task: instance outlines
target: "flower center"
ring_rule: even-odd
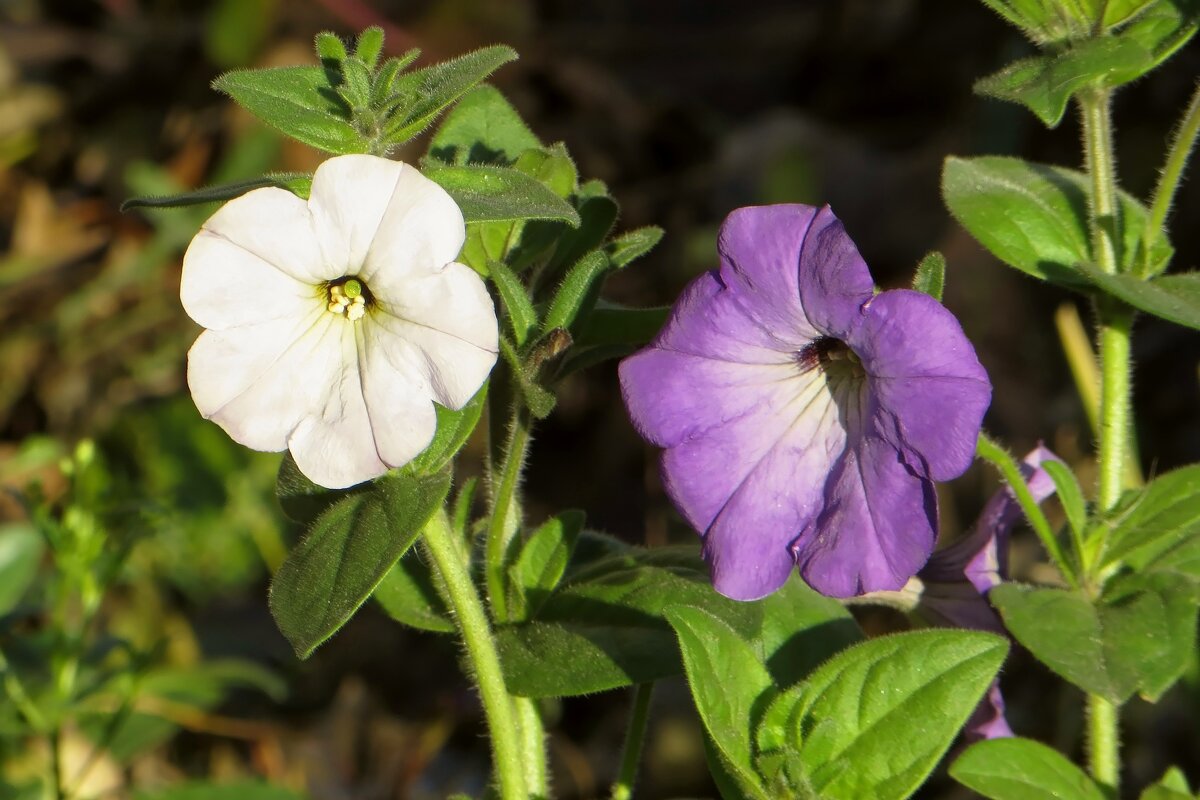
[[[843,375],[862,374],[861,361],[848,345],[833,337],[823,336],[807,344],[794,354],[795,362],[803,374],[818,367],[829,375]]]
[[[329,312],[344,316],[352,322],[362,318],[374,302],[373,298],[365,283],[359,278],[352,276],[347,276],[331,282],[326,285],[327,302],[326,307]]]

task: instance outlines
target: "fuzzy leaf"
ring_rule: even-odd
[[[909,796],[930,774],[993,680],[1007,652],[1007,643],[999,637],[981,632],[952,630],[927,630],[877,637],[847,649],[820,666],[801,687],[788,742],[798,753],[799,762],[815,796],[832,800],[900,800]]]
[[[455,633],[456,629],[450,613],[438,592],[432,572],[420,548],[411,548],[386,574],[374,590],[373,597],[390,617],[398,622],[418,629],[440,633]]]
[[[1180,545],[1193,542],[1200,547],[1200,465],[1192,465],[1164,473],[1152,481],[1127,504],[1118,509],[1117,516],[1108,523],[1111,527],[1102,564],[1106,566],[1122,563],[1134,555],[1138,556],[1137,565],[1144,569],[1160,555],[1172,551]],[[1193,576],[1200,582],[1200,571]]]
[[[392,145],[400,144],[420,133],[447,107],[460,98],[502,65],[518,58],[517,53],[508,46],[492,46],[475,51],[451,60],[398,76],[393,83],[393,94],[405,101],[385,134],[386,142]]]
[[[427,519],[440,507],[450,487],[450,470],[430,475],[416,475],[409,471],[393,471],[376,480],[367,491],[350,493],[329,506],[317,518],[307,535],[289,554],[277,572],[271,588],[270,607],[280,629],[302,659],[342,627],[369,596],[398,559],[413,545]]]
[[[1083,266],[1080,271],[1097,289],[1114,296],[1142,311],[1192,329],[1200,329],[1200,272],[1190,272],[1164,275],[1160,277],[1144,280],[1130,274],[1106,274],[1093,267]]]
[[[702,609],[684,606],[670,606],[665,613],[677,636],[685,670],[693,699],[710,737],[739,786],[752,796],[768,798],[755,769],[752,732],[763,712],[777,691],[769,673],[751,646],[725,623]]]
[[[544,220],[558,220],[574,226],[580,225],[579,215],[573,208],[539,181],[513,168],[491,166],[445,166],[425,169],[425,176],[442,186],[460,207],[466,222],[473,223],[539,219]]]
[[[1082,770],[1057,751],[1036,741],[1020,738],[1001,738],[976,743],[966,750],[950,767],[950,775],[959,782],[990,800],[1105,800],[1105,795]]]
[[[985,157],[966,159],[951,157],[945,161],[942,185],[945,202],[957,221],[1000,260],[1039,279],[1076,289],[1091,289],[1092,283],[1081,267],[1092,262],[1087,217],[1087,177],[1077,171],[1031,163],[1008,157]],[[1129,267],[1136,261],[1147,210],[1127,193],[1119,193],[1122,263]],[[1150,262],[1156,267],[1169,260],[1173,250],[1161,239],[1153,244]]]
[[[487,164],[510,165],[524,152],[532,148],[540,148],[541,144],[500,91],[488,85],[480,85],[471,90],[455,106],[442,123],[430,142],[429,152],[432,157],[447,164],[461,165],[472,164]]]
[[[1104,37],[1082,41],[1061,52],[1036,56],[1013,63],[1000,71],[977,82],[974,88],[977,93],[1025,105],[1048,127],[1053,128],[1059,124],[1071,99],[1079,90],[1089,86],[1116,86],[1139,76],[1150,69],[1154,63],[1151,53],[1137,41],[1123,37]]]
[[[368,151],[367,143],[350,123],[349,111],[330,85],[326,69],[315,66],[290,66],[226,72],[213,82],[214,88],[229,95],[243,107],[279,131],[308,145],[335,154],[363,153]]]
[[[420,474],[431,474],[439,472],[453,460],[475,429],[486,404],[488,384],[484,384],[460,410],[452,410],[435,404],[437,423],[434,438],[425,450],[413,460],[410,466],[413,471]]]
[[[1150,698],[1157,697],[1187,667],[1188,647],[1195,644],[1195,624],[1194,587],[1184,578],[1167,574],[1124,577],[1110,581],[1098,602],[1093,603],[1081,592],[1063,589],[1035,589],[1007,583],[993,589],[989,596],[1012,635],[1053,671],[1086,691],[1098,694],[1119,705],[1137,689]]]
[[[166,196],[153,196],[129,198],[121,204],[120,209],[123,212],[138,208],[172,208],[227,201],[259,188],[274,187],[285,189],[307,199],[311,187],[312,179],[311,174],[305,173],[287,172],[270,174],[265,176],[229,184],[209,186],[187,192]]]
[[[512,621],[522,621],[534,615],[562,578],[585,519],[584,512],[569,509],[551,518],[529,535],[508,571],[513,592],[509,605]]]
[[[599,292],[600,284],[612,265],[602,251],[593,251],[584,257],[569,270],[555,294],[543,320],[542,327],[543,332],[548,332],[557,328],[570,329],[579,317],[589,311],[589,299],[593,304]]]
[[[536,329],[538,324],[537,314],[528,296],[526,287],[507,265],[500,261],[491,261],[488,266],[489,274],[500,295],[515,342],[518,347],[522,347]]]
[[[912,288],[929,295],[940,302],[944,291],[946,262],[944,256],[939,252],[931,250],[918,265],[913,281]]]

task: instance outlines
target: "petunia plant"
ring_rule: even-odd
[[[1090,298],[1097,317],[1097,351],[1070,349],[1080,376],[1099,371],[1099,397],[1092,404],[1100,479],[1094,493],[1043,446],[1019,462],[981,430],[993,385],[952,310],[941,303],[948,265],[936,252],[919,264],[910,288],[879,288],[846,228],[829,206],[779,205],[730,209],[709,271],[693,279],[671,308],[630,309],[601,298],[605,279],[652,250],[664,233],[653,227],[617,232],[618,206],[602,181],[581,178],[565,143],[544,143],[486,78],[517,55],[501,45],[416,69],[417,51],[386,58],[382,31],[369,28],[350,46],[330,33],[316,37],[319,65],[233,71],[213,85],[276,130],[329,155],[312,174],[282,173],[176,196],[130,200],[130,207],[225,202],[201,227],[183,257],[182,309],[204,329],[188,354],[188,384],[198,412],[248,448],[283,453],[276,486],[283,511],[308,530],[275,571],[269,603],[280,630],[305,659],[372,598],[397,624],[459,638],[489,726],[496,798],[551,798],[542,700],[628,688],[633,696],[630,731],[611,797],[632,798],[654,682],[685,674],[704,732],[711,775],[724,798],[905,798],[914,793],[963,737],[949,774],[989,798],[1118,796],[1120,707],[1135,693],[1157,700],[1194,662],[1200,581],[1200,465],[1142,480],[1132,447],[1130,381],[1133,322],[1139,312],[1200,329],[1196,273],[1168,273],[1172,251],[1163,225],[1200,126],[1200,98],[1190,105],[1168,149],[1159,187],[1145,205],[1117,188],[1109,111],[1114,90],[1159,66],[1197,31],[1200,11],[1183,0],[984,0],[1027,35],[1039,53],[979,82],[979,92],[1023,104],[1050,127],[1077,105],[1084,133],[1084,171],[993,156],[947,159],[942,187],[951,214],[1005,264]],[[522,502],[523,477],[535,426],[554,411],[560,382],[574,371],[617,358],[620,388],[632,425],[656,451],[666,493],[697,542],[647,549],[595,530],[577,509],[533,520]],[[1013,640],[1088,696],[1087,773],[1005,719],[1000,670]],[[1004,483],[970,532],[941,531],[937,485],[960,477],[978,457],[996,467]],[[1023,517],[1043,546],[1048,586],[1015,584],[1008,573],[1009,535]],[[882,602],[910,613],[914,629],[869,638],[849,608]],[[486,454],[482,480],[467,477],[456,456],[474,436]],[[426,154],[410,165],[390,156],[425,130]],[[1040,504],[1055,495],[1067,522],[1056,532]]]

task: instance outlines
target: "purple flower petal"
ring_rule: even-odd
[[[751,600],[776,590],[797,563],[812,586],[834,596],[901,587],[927,559],[935,540],[937,510],[929,463],[950,471],[931,450],[969,435],[971,450],[991,387],[952,317],[932,299],[914,304],[905,293],[886,292],[873,299],[873,281],[856,248],[830,210],[792,205],[740,209],[729,216],[720,235],[721,270],[700,277],[684,291],[663,331],[649,347],[625,360],[620,367],[621,389],[635,427],[648,441],[666,449],[661,461],[665,488],[680,512],[702,536],[717,590],[733,598]],[[948,436],[934,437],[923,421],[933,416],[956,419]],[[898,352],[889,337],[932,351],[918,354]],[[909,402],[899,396],[907,380],[917,395]],[[964,372],[971,388],[959,388]],[[900,310],[890,315],[895,294]]]
[[[799,290],[806,314],[812,325],[823,333],[845,341],[861,322],[862,308],[874,295],[874,281],[857,248],[829,207],[820,209],[808,232],[801,255]]]
[[[866,592],[900,589],[928,558],[936,538],[937,508],[932,482],[913,473],[890,444],[873,436],[865,436],[851,449],[847,450],[834,470],[825,493],[825,511],[801,533],[795,544],[796,561],[805,582],[825,595],[847,597]]]
[[[964,736],[968,743],[987,739],[1011,737],[1015,735],[1005,717],[1005,704],[998,680],[994,680],[983,700],[979,703],[964,727]]]
[[[718,250],[721,257],[720,280],[737,299],[740,312],[788,345],[800,344],[817,338],[822,331],[812,325],[801,302],[800,282],[802,267],[802,247],[818,213],[814,207],[801,205],[772,205],[736,209],[726,218],[718,237]]]
[[[879,431],[900,452],[913,452],[925,463],[930,477],[941,482],[960,476],[972,462],[982,419],[990,401],[991,389],[987,376],[956,319],[932,297],[915,291],[895,290],[884,292],[870,301],[849,343],[861,359],[880,409]]]

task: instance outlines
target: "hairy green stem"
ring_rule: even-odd
[[[986,435],[981,433],[977,442],[977,455],[994,466],[1012,490],[1029,523],[1050,557],[1071,586],[1078,586],[1076,571],[1059,544],[1047,519],[1033,495],[1020,469],[1019,463],[1007,450]]]
[[[444,510],[439,510],[423,528],[423,541],[443,582],[446,597],[462,636],[469,662],[472,666],[489,727],[494,764],[500,797],[504,800],[527,800],[524,769],[518,739],[513,703],[506,688],[498,654],[484,606],[472,580],[463,556],[455,542],[453,532]]]
[[[499,470],[493,473],[491,487],[491,508],[486,545],[486,567],[487,583],[493,616],[500,622],[508,619],[505,587],[509,548],[520,527],[520,506],[518,492],[531,436],[531,416],[519,401],[515,401],[505,447],[502,453]]]
[[[1090,693],[1087,698],[1087,741],[1091,776],[1109,797],[1116,798],[1119,785],[1119,708],[1106,699]]]
[[[628,729],[623,749],[619,773],[612,789],[611,796],[612,800],[631,800],[648,723],[650,705],[654,683],[638,684],[634,690],[633,705]]]
[[[526,786],[531,798],[549,798],[549,787],[546,758],[545,731],[537,700],[533,698],[514,696],[512,699],[519,724],[520,742],[523,753]]]
[[[1119,502],[1130,434],[1131,358],[1132,311],[1114,298],[1101,298],[1098,302],[1098,348],[1101,374],[1100,417],[1098,451],[1099,477],[1097,499],[1101,512],[1113,509]],[[1117,250],[1117,203],[1115,155],[1112,141],[1110,92],[1098,90],[1080,96],[1085,157],[1091,185],[1090,198],[1092,247],[1099,269],[1114,275],[1121,270]],[[1096,694],[1088,694],[1088,764],[1092,777],[1112,796],[1117,796],[1119,785],[1119,709]],[[1105,526],[1096,526],[1100,536],[1104,536]],[[1102,547],[1089,547],[1090,552],[1102,552]],[[1085,574],[1090,565],[1084,564]]]
[[[1198,83],[1190,102],[1175,132],[1155,190],[1141,241],[1140,271],[1142,276],[1148,276],[1151,270],[1150,257],[1151,246],[1162,234],[1164,225],[1178,189],[1183,173],[1200,131],[1200,83]]]

